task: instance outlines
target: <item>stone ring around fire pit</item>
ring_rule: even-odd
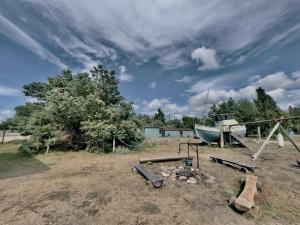
[[[201,173],[199,169],[194,170],[193,168],[185,168],[182,166],[177,167],[173,166],[174,167],[164,168],[162,172],[161,171],[162,176],[167,177],[172,181],[178,181],[183,182],[189,184],[206,183],[204,184],[210,183],[214,183],[214,176],[209,175],[208,173],[202,172]]]

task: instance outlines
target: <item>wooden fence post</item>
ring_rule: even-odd
[[[261,130],[259,125],[257,128],[257,143],[260,143],[261,139]]]
[[[4,142],[5,135],[6,131],[6,129],[3,129],[2,139],[1,144],[5,143]]]
[[[115,134],[113,137],[113,154],[115,154]]]

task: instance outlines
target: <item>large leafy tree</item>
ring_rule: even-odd
[[[133,145],[141,141],[143,137],[140,128],[141,124],[134,112],[132,105],[124,101],[118,90],[118,82],[113,71],[107,70],[100,65],[91,69],[91,76],[87,73],[80,73],[74,76],[70,70],[66,70],[61,74],[55,77],[49,78],[47,83],[32,83],[24,86],[24,92],[26,95],[37,99],[38,103],[31,103],[17,108],[16,120],[19,127],[30,127],[31,134],[31,138],[21,146],[21,150],[29,152],[37,152],[44,151],[48,145],[65,149],[84,149],[110,151],[113,138],[128,144]]]

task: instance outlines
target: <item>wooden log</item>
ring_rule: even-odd
[[[252,158],[253,156],[253,160],[256,160],[266,145],[267,144],[274,133],[279,127],[281,123],[282,122],[277,122],[277,123],[269,134],[267,138],[262,145],[258,151],[254,154],[253,154]]]
[[[165,156],[149,158],[140,158],[139,161],[141,163],[152,162],[156,162],[173,161],[177,161],[186,159],[190,158],[193,159],[193,156],[188,156],[190,157],[184,156],[174,155],[176,156]]]
[[[156,174],[152,171],[149,169],[144,168],[141,164],[138,164],[134,166],[134,169],[140,173],[148,182],[148,183],[150,186],[151,187],[159,188],[163,186],[164,184],[164,179]]]
[[[234,204],[235,208],[241,211],[247,211],[251,209],[255,206],[254,199],[254,197],[257,192],[257,185],[256,187],[257,180],[257,176],[251,174],[247,174],[245,182],[245,186],[242,192],[235,201]]]
[[[225,163],[224,162],[228,164],[236,165],[238,169],[239,168],[242,172],[244,172],[246,171],[241,168],[245,168],[247,170],[254,172],[256,167],[255,165],[251,165],[236,161],[226,159],[218,157],[210,157],[212,160],[221,164]]]

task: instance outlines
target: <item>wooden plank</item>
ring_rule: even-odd
[[[153,162],[157,162],[172,161],[176,161],[183,160],[188,158],[192,158],[193,160],[193,156],[188,157],[186,156],[170,155],[172,156],[164,156],[148,158],[140,158],[139,161],[140,163]]]
[[[299,153],[300,151],[300,150],[298,146],[296,144],[289,136],[285,129],[280,125],[280,128],[281,130],[288,139],[293,145],[296,149]]]
[[[231,133],[231,136],[240,144],[245,147],[249,150],[251,150],[251,149],[244,141],[244,140],[235,133]]]
[[[265,141],[264,142],[258,151],[254,154],[253,154],[252,158],[253,156],[253,160],[256,160],[264,148],[266,144],[267,144],[274,133],[278,128],[280,126],[281,122],[277,122],[277,123],[272,130]]]
[[[256,185],[257,181],[257,176],[251,174],[247,174],[245,182],[245,186],[242,192],[235,201],[234,204],[235,208],[241,211],[247,211],[251,209],[255,206],[254,199],[255,194],[257,193],[257,189]]]
[[[159,188],[163,186],[164,184],[164,179],[156,174],[152,171],[149,169],[147,169],[140,164],[138,164],[134,166],[134,170],[135,168],[148,182],[151,187]]]
[[[251,165],[236,161],[226,159],[219,157],[210,157],[212,160],[220,163],[226,162],[227,163],[239,166],[243,168],[245,168],[250,171],[254,172],[256,167],[255,165]]]

